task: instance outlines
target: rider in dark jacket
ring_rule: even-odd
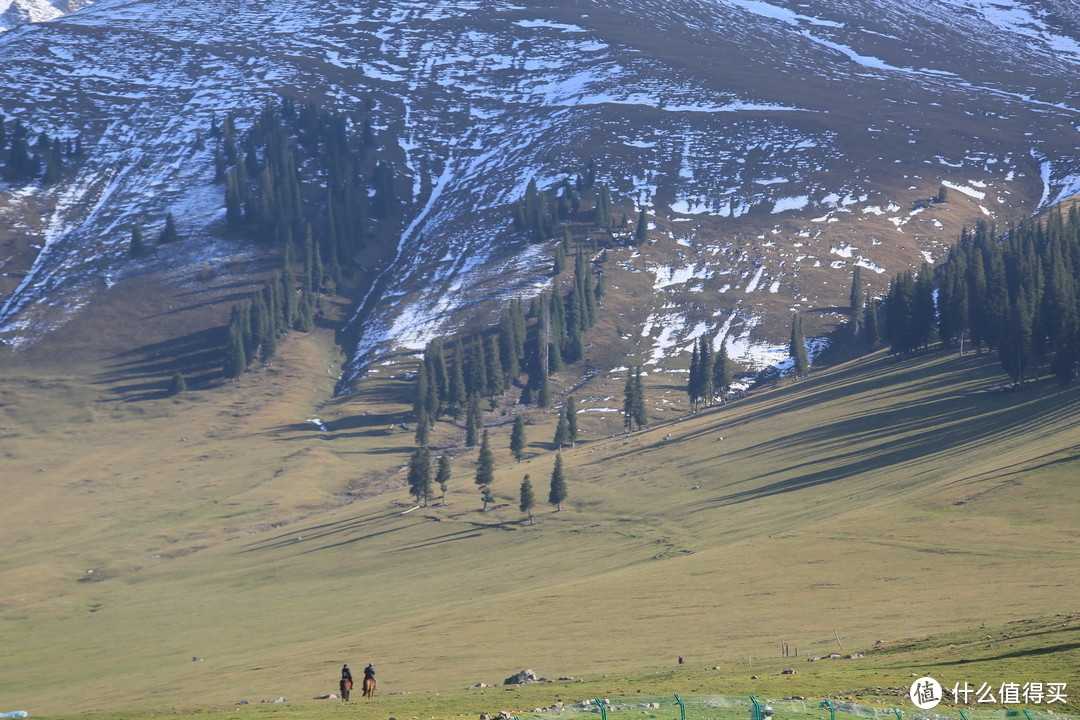
[[[370,664],[365,668],[364,672],[365,678],[373,678],[374,680],[375,674],[375,670],[372,664],[368,663]]]
[[[347,680],[351,682],[353,681],[352,674],[346,663],[343,667],[341,673],[341,680]]]

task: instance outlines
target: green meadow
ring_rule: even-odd
[[[1077,499],[1079,389],[1041,382],[1006,393],[993,357],[936,353],[900,360],[877,353],[755,391],[746,398],[690,415],[678,375],[648,377],[652,426],[626,436],[615,412],[582,412],[582,442],[563,451],[570,494],[561,513],[546,504],[556,412],[530,414],[528,458],[516,464],[507,449],[514,409],[507,402],[486,416],[497,458],[494,507],[483,513],[474,481],[475,450],[456,450],[448,493],[418,508],[404,489],[404,468],[413,445],[408,357],[385,362],[349,396],[331,396],[339,359],[325,334],[288,342],[274,365],[233,383],[168,397],[145,392],[105,362],[67,375],[60,364],[11,363],[0,382],[0,439],[5,467],[0,492],[0,711],[26,709],[34,716],[159,717],[194,714],[290,718],[425,718],[529,710],[562,700],[676,693],[843,698],[887,706],[910,702],[900,695],[915,677],[929,673],[946,682],[1068,682],[1074,697],[1057,711],[1077,713],[1079,644]],[[365,703],[313,699],[334,691],[342,662],[358,671],[370,661],[378,668],[379,696]],[[619,407],[623,376],[601,373],[574,392],[583,410]],[[534,525],[518,510],[518,486],[527,473],[538,491]],[[502,679],[525,667],[554,682],[503,689]],[[448,447],[464,431],[441,420],[433,443]],[[858,660],[826,659],[831,652],[866,654]]]

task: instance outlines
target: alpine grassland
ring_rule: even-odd
[[[517,406],[505,401],[483,415],[496,465],[487,512],[475,481],[476,449],[461,448],[462,424],[441,418],[432,435],[433,455],[452,452],[452,474],[444,501],[437,486],[426,506],[416,506],[404,482],[414,445],[411,406],[416,356],[384,359],[350,394],[331,394],[340,360],[328,330],[286,341],[273,363],[234,382],[211,384],[168,395],[163,371],[160,393],[131,389],[132,376],[105,361],[64,371],[63,357],[8,355],[0,387],[4,482],[0,487],[3,710],[28,709],[35,715],[157,716],[190,711],[291,717],[437,717],[546,706],[555,701],[664,692],[844,696],[885,704],[927,669],[952,682],[1076,682],[1077,653],[1077,411],[1080,388],[1041,381],[1004,392],[1000,368],[991,354],[932,352],[900,359],[878,352],[755,389],[747,397],[689,414],[683,374],[647,376],[648,428],[625,434],[618,413],[588,411],[618,404],[625,372],[598,373],[578,391],[580,440],[561,452],[568,493],[561,512],[546,504],[558,408],[575,381],[556,377],[553,408],[528,412],[524,460],[515,463],[509,441]],[[365,705],[312,698],[333,692],[343,662],[358,672],[369,661],[378,669],[379,697]],[[525,667],[559,682],[522,688],[463,690],[481,683],[491,685]],[[535,525],[519,509],[518,490],[525,473],[536,489]],[[863,659],[805,662],[805,658],[865,652]]]

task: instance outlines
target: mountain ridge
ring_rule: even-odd
[[[194,9],[147,0],[99,3],[81,13],[2,37],[6,82],[16,90],[1,108],[6,117],[22,116],[30,106],[57,136],[86,135],[89,158],[63,189],[9,188],[15,198],[36,196],[56,209],[37,223],[42,250],[0,308],[0,338],[10,345],[33,341],[107,285],[148,267],[125,258],[123,231],[137,215],[153,220],[175,213],[187,246],[160,250],[151,266],[193,278],[197,267],[240,264],[251,249],[221,239],[222,193],[211,181],[211,148],[195,146],[214,114],[240,113],[283,91],[299,91],[342,110],[370,101],[381,126],[378,155],[398,168],[405,196],[396,251],[350,323],[358,341],[341,382],[347,388],[372,358],[403,344],[411,350],[467,321],[484,302],[533,293],[548,281],[539,261],[547,251],[507,232],[510,207],[532,178],[548,189],[594,158],[624,212],[648,208],[661,258],[688,238],[700,247],[687,258],[713,280],[729,275],[738,282],[706,282],[701,301],[738,312],[740,336],[777,339],[776,326],[793,307],[842,305],[842,275],[858,262],[884,277],[940,254],[961,226],[981,217],[1009,222],[1080,186],[1075,141],[1076,103],[1063,80],[1075,76],[1080,58],[1066,2],[960,3],[943,0],[928,6],[893,1],[870,11],[825,2],[809,13],[793,3],[734,0],[655,7],[645,3],[519,6],[508,3],[369,2],[362,12],[327,2],[203,3]],[[953,188],[951,208],[919,207],[942,185]],[[730,245],[746,249],[716,263],[699,248]],[[776,288],[772,299],[753,294],[758,287]]]

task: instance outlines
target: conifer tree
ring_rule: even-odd
[[[238,179],[238,175],[235,170],[223,171],[223,178],[226,184],[225,193],[226,227],[231,231],[238,231],[243,225],[243,203],[240,185],[242,181]]]
[[[639,211],[634,238],[635,238],[635,244],[643,244],[649,240],[649,235],[648,224],[644,208],[639,210]]]
[[[186,381],[182,373],[176,372],[171,378],[168,387],[168,395],[175,395],[180,393],[186,391],[187,387]]]
[[[802,317],[801,313],[792,313],[791,335],[789,345],[789,352],[794,362],[794,371],[796,377],[801,377],[807,374],[809,370],[810,364],[806,348],[805,338],[803,333],[802,324]]]
[[[223,368],[224,373],[227,378],[237,378],[245,372],[247,365],[247,360],[243,337],[242,327],[239,321],[240,308],[233,307],[233,317],[228,326],[228,339],[225,360]]]
[[[162,244],[174,242],[178,239],[178,235],[173,216],[171,212],[166,212],[165,223],[158,237],[158,242]]]
[[[142,235],[141,225],[137,219],[132,226],[129,250],[129,254],[134,257],[142,257],[145,253],[145,247]]]
[[[507,390],[508,384],[504,371],[499,349],[498,338],[494,335],[489,335],[484,342],[484,351],[485,373],[487,382],[485,394],[491,396],[497,395]]]
[[[407,481],[410,493],[416,500],[417,504],[426,507],[431,490],[430,456],[426,447],[418,447],[414,451],[410,459]]]
[[[468,395],[465,384],[463,366],[463,350],[460,340],[456,340],[454,346],[453,357],[448,384],[448,402],[451,414],[456,419],[460,418],[468,403]]]
[[[557,450],[561,450],[566,445],[570,444],[569,433],[569,429],[565,409],[559,411],[558,420],[553,442]]]
[[[483,507],[482,511],[486,512],[488,505],[493,499],[491,492],[491,486],[494,480],[494,460],[489,441],[489,432],[484,430],[479,451],[475,479],[476,485],[480,487],[483,501]]]
[[[515,418],[512,428],[510,439],[510,449],[516,461],[519,462],[523,459],[527,443],[524,417],[518,414]]]
[[[861,266],[855,265],[852,274],[852,284],[849,297],[850,312],[852,320],[852,334],[854,338],[859,338],[861,334],[861,330],[862,320],[861,315],[863,308],[863,291],[861,273]]]
[[[701,399],[702,388],[699,347],[696,341],[693,344],[687,384],[687,392],[692,408],[696,413],[698,403]]]
[[[573,448],[578,438],[577,407],[576,399],[572,395],[567,397],[566,402],[565,410],[567,421],[569,443]]]
[[[523,513],[527,513],[530,525],[534,525],[532,510],[535,505],[535,501],[534,492],[530,481],[530,477],[527,473],[521,482],[519,493],[519,508]]]
[[[998,351],[1000,361],[1012,380],[1014,385],[1022,387],[1032,371],[1033,357],[1033,340],[1032,336],[1033,320],[1032,304],[1021,289],[1013,300],[1007,324],[1004,329]]]
[[[733,383],[733,375],[730,361],[727,351],[726,337],[721,339],[720,347],[715,359],[713,369],[713,385],[715,392],[720,398],[722,404]]]
[[[550,392],[549,381],[547,373],[542,371],[539,375],[538,387],[536,393],[536,405],[541,408],[546,408],[550,406]]]
[[[43,182],[47,185],[54,184],[60,180],[63,166],[61,142],[57,139],[49,144],[45,150],[45,168],[43,178]]]
[[[648,425],[642,378],[642,369],[640,365],[628,370],[627,380],[624,389],[624,401],[623,405],[624,427],[627,433],[631,432],[634,428],[640,429]]]
[[[414,440],[417,446],[424,449],[428,446],[430,439],[431,424],[429,420],[429,416],[425,413],[422,419],[418,419],[414,436]]]
[[[643,370],[641,365],[638,365],[635,370],[633,378],[633,405],[632,410],[633,416],[633,420],[638,429],[646,427],[648,423],[643,383]]]
[[[564,472],[561,453],[557,453],[550,481],[550,486],[548,500],[550,504],[556,506],[556,512],[562,512],[562,504],[568,496],[566,480]]]
[[[314,327],[314,303],[310,290],[306,287],[302,292],[298,308],[297,316],[294,325],[295,330],[306,333],[311,331]]]
[[[876,348],[880,341],[880,333],[878,320],[877,301],[873,298],[867,298],[865,302],[864,311],[863,315],[864,319],[863,325],[864,329],[864,336],[866,344],[872,349]]]
[[[699,368],[701,389],[700,393],[707,407],[711,405],[714,394],[713,374],[714,372],[714,362],[712,352],[712,342],[710,337],[703,335],[699,340],[700,345],[699,356]]]
[[[465,377],[465,386],[469,395],[483,395],[488,393],[488,384],[487,365],[484,352],[482,339],[476,338],[470,345],[467,353]]]
[[[466,419],[466,447],[472,447],[476,446],[478,440],[482,423],[482,418],[480,409],[478,396],[474,395],[469,398]]]
[[[437,483],[440,489],[441,495],[440,503],[445,506],[446,503],[445,498],[451,476],[451,461],[449,455],[445,453],[439,457],[435,479],[435,483]]]

